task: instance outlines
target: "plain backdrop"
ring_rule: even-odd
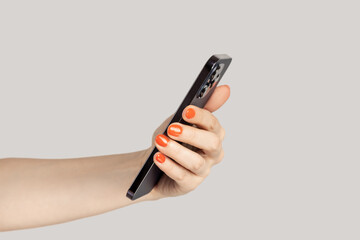
[[[359,36],[360,22],[358,1],[145,1],[0,1],[0,158],[10,157],[66,158],[130,152],[150,147],[151,135],[158,125],[175,111],[206,61],[212,54],[225,53],[233,57],[233,62],[221,82],[231,86],[231,98],[215,115],[227,131],[224,143],[225,157],[222,163],[214,167],[211,174],[197,190],[185,196],[138,204],[93,217],[41,228],[0,233],[0,240],[25,239],[265,239],[360,239],[359,174],[360,149],[359,104],[360,59]]]

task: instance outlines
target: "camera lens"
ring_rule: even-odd
[[[210,89],[213,85],[215,81],[215,80],[216,79],[212,78],[209,83],[209,87]]]
[[[201,90],[199,94],[199,98],[202,98],[206,92],[209,86],[209,85],[206,84]]]
[[[202,89],[199,95],[200,98],[203,97],[203,96],[205,92],[205,91],[206,90]]]
[[[214,71],[211,75],[211,79],[214,79],[217,74],[217,71]]]
[[[221,70],[221,67],[219,66],[218,65],[214,71],[213,71],[211,75],[211,79],[216,79],[216,81],[218,77],[219,78]]]

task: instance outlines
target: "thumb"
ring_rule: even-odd
[[[208,101],[204,107],[204,109],[209,110],[207,111],[213,112],[220,108],[227,100],[230,96],[230,87],[227,85],[217,86],[216,88]]]

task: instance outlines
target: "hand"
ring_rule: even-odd
[[[161,134],[165,129],[172,117],[171,115],[155,132],[153,138],[153,142],[159,151],[154,156],[154,163],[165,173],[161,178],[159,182],[149,194],[151,199],[158,199],[164,197],[183,195],[197,188],[200,184],[209,174],[212,166],[219,163],[223,159],[224,153],[222,146],[222,142],[225,135],[225,131],[217,119],[212,113],[222,106],[230,96],[230,89],[228,85],[224,85],[216,88],[213,94],[203,109],[190,105],[185,108],[183,112],[183,118],[186,122],[197,125],[195,127],[177,123],[173,123],[168,127],[167,132],[168,137]],[[187,148],[175,141],[184,143],[193,147]]]

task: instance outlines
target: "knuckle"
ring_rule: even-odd
[[[179,172],[176,176],[176,181],[180,182],[184,181],[184,180],[186,176],[186,172],[184,171]]]
[[[205,159],[201,157],[200,156],[198,160],[194,162],[192,169],[197,172],[198,171],[203,167],[205,163]]]
[[[211,141],[208,147],[209,152],[210,151],[214,151],[218,150],[221,146],[222,144],[221,140],[217,137],[214,137]]]
[[[209,129],[210,131],[214,131],[216,129],[217,123],[217,118],[216,120],[215,116],[212,115],[211,119],[210,117]]]

